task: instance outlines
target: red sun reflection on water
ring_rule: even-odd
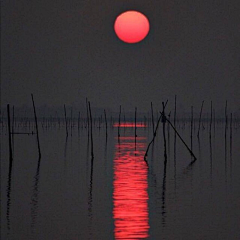
[[[114,123],[113,127],[118,127],[129,128],[133,128],[135,127],[135,123],[129,122],[121,122],[120,124],[118,123]],[[136,127],[139,128],[145,128],[148,126],[144,123],[136,123]]]
[[[114,161],[114,189],[113,196],[114,206],[113,213],[115,228],[114,232],[115,236],[115,239],[144,239],[148,237],[148,231],[149,227],[148,218],[148,195],[147,190],[148,186],[147,179],[147,166],[143,158],[146,148],[146,137],[138,137],[135,145],[135,137],[120,137],[120,141],[116,146],[116,155]]]

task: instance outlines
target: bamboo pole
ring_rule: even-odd
[[[67,123],[68,125],[67,121],[67,117],[66,114],[67,116],[66,112],[66,108],[64,103],[64,111],[65,119],[66,133],[66,137],[68,137],[68,128]]]
[[[12,132],[11,130],[12,136],[12,147],[14,152],[14,134],[13,136],[14,131],[15,119],[14,112],[15,114],[14,107],[13,105],[12,110]]]
[[[176,107],[177,101],[177,97],[175,94],[175,101],[174,114],[174,128],[176,125]]]
[[[213,113],[212,109],[213,111],[212,106],[212,100],[211,103],[211,108],[210,119],[210,123],[209,136],[211,139],[212,125],[212,119]]]
[[[176,133],[180,139],[186,147],[190,153],[194,158],[196,160],[197,159],[193,152],[191,150],[187,145],[180,135],[172,124],[168,119],[166,119],[167,123],[168,121],[169,123]]]
[[[165,163],[167,162],[167,158],[166,147],[166,141],[165,126],[166,122],[165,109],[164,102],[162,102],[162,109],[163,107],[162,116],[163,130],[164,147],[164,155]]]
[[[35,106],[33,95],[34,94],[31,94],[33,106],[34,112],[35,122],[36,128],[37,140],[38,146],[39,158],[41,158],[41,154],[40,145],[39,139],[38,126],[37,118]]]
[[[200,127],[201,121],[202,112],[204,101],[202,101],[201,110],[200,111],[199,124],[197,136],[199,138]]]
[[[86,97],[86,102],[87,116],[87,124],[88,134],[88,138],[89,136],[89,125],[90,127],[89,120],[89,111],[88,100]]]
[[[93,147],[93,141],[92,126],[92,117],[91,110],[90,101],[88,101],[89,110],[90,120],[90,127],[91,141],[91,154],[92,160],[94,158]]]
[[[14,133],[14,128],[15,120],[15,116],[14,105],[12,108],[13,113],[12,111],[12,118],[13,116],[12,123],[12,133]]]
[[[162,114],[161,114],[157,122],[157,123],[153,136],[152,140],[149,142],[147,149],[144,156],[144,160],[146,161],[146,157],[148,156],[148,152],[151,145],[154,141],[155,139],[159,124],[160,121],[162,117]]]
[[[136,134],[137,130],[137,123],[136,125],[137,119],[136,121],[137,115],[137,107],[135,107],[135,139],[137,136],[137,132]]]
[[[8,120],[8,128],[9,144],[9,155],[10,163],[13,159],[12,148],[11,131],[11,124],[10,113],[10,109],[9,104],[7,104],[7,108]]]
[[[168,154],[170,157],[171,152],[170,151],[171,144],[170,146],[170,126],[168,122],[167,124],[167,144]],[[171,117],[171,110],[168,115],[168,118],[170,121]]]
[[[106,139],[108,136],[108,131],[107,133],[108,128],[107,121],[106,112],[105,108],[104,111],[105,122],[106,130]]]
[[[78,121],[78,131],[80,127],[80,112],[79,110]]]
[[[154,141],[155,139],[159,124],[159,123],[162,118],[162,114],[160,111],[160,117],[158,119],[157,123],[153,136],[152,140],[149,142],[147,149],[144,156],[144,160],[146,161],[147,164],[146,157],[148,156],[148,152],[151,145]],[[168,100],[167,100],[164,106],[164,108],[165,108],[168,102]]]
[[[191,143],[191,151],[192,149],[192,145],[193,131],[193,106],[191,106],[191,137],[190,135]]]
[[[228,124],[228,120],[227,111],[228,103],[226,100],[225,109],[225,138],[226,140],[227,130]]]
[[[231,112],[230,119],[230,139],[232,142],[232,114]]]
[[[120,126],[121,112],[121,105],[120,105],[119,118],[118,131],[118,139],[120,136]]]
[[[176,174],[176,132],[174,132],[174,164],[175,176]],[[175,94],[175,99],[174,103],[175,101],[174,112],[174,126],[176,129],[176,117],[177,103],[177,97]]]
[[[71,106],[71,136],[72,136],[73,122],[73,110]]]
[[[232,114],[231,112],[230,119],[230,157],[232,163]]]

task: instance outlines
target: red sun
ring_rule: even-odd
[[[114,28],[115,32],[118,37],[118,38],[127,43],[136,43],[142,41],[147,35],[149,31],[150,27],[149,21],[145,15],[139,12],[135,11],[126,11],[119,15],[116,19],[114,24]]]

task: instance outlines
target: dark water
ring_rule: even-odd
[[[199,141],[195,130],[191,141],[189,123],[185,126],[180,124],[178,131],[197,157],[195,162],[186,148],[172,130],[166,129],[166,158],[164,154],[164,145],[161,126],[154,144],[150,147],[147,159],[148,166],[143,157],[148,144],[152,137],[152,128],[138,128],[136,139],[134,128],[121,128],[121,133],[118,139],[117,127],[109,129],[107,139],[105,133],[105,129],[94,129],[93,136],[94,160],[91,159],[91,146],[86,129],[73,129],[72,135],[66,136],[64,127],[56,128],[40,129],[40,141],[42,153],[41,159],[38,158],[36,135],[14,135],[14,153],[12,165],[9,161],[8,140],[5,127],[1,133],[1,239],[43,239],[47,240],[58,239],[175,239],[240,239],[240,156],[239,152],[240,140],[239,129],[233,127],[231,141],[229,128],[225,139],[225,128],[219,124],[209,138],[209,129],[201,130]]]

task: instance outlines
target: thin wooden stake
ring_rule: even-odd
[[[144,160],[146,161],[147,164],[146,157],[148,156],[148,152],[151,145],[154,141],[155,139],[159,124],[159,123],[162,118],[162,114],[160,111],[160,117],[158,119],[156,127],[154,132],[153,137],[149,144],[148,145],[147,149],[144,156]],[[164,106],[164,108],[165,108],[168,102],[168,100],[167,100]]]
[[[15,118],[14,113],[15,113],[14,109],[14,105],[12,108],[13,113],[11,114],[13,115],[12,118],[13,116],[12,123],[12,133],[14,133],[14,127],[15,121],[14,116]]]
[[[168,119],[166,119],[167,123],[168,121],[169,123],[176,133],[180,139],[184,144],[190,153],[194,158],[196,160],[197,159],[193,152],[191,150],[187,145],[180,135],[172,124]]]
[[[121,112],[121,105],[120,105],[119,118],[118,131],[118,139],[120,136],[120,126]]]
[[[12,111],[12,133],[11,131],[12,135],[12,146],[14,152],[14,133],[13,135],[14,131],[15,120],[14,111],[14,105],[12,108],[13,113]]]
[[[91,152],[92,160],[94,158],[93,147],[93,141],[92,126],[92,116],[91,111],[90,100],[88,103],[89,108],[90,122],[90,127],[91,141]]]
[[[36,128],[37,140],[38,146],[39,158],[41,158],[41,154],[40,145],[39,139],[38,126],[37,118],[35,106],[34,101],[33,94],[31,94],[33,106],[34,112],[35,122]]]
[[[230,138],[232,141],[232,114],[231,112],[230,119]]]
[[[79,110],[78,121],[78,129],[79,131],[80,123],[80,112]]]
[[[174,128],[176,125],[176,106],[177,100],[177,96],[175,94],[175,101],[174,114]]]
[[[166,122],[165,109],[164,102],[162,102],[162,109],[163,107],[162,116],[163,130],[164,147],[164,155],[165,163],[167,162],[167,158],[166,147],[166,141],[165,126]]]
[[[135,106],[135,139],[137,136],[137,132],[136,134],[137,128],[136,122],[137,112],[137,108]]]
[[[231,112],[230,119],[230,158],[232,158],[232,114]]]
[[[90,128],[89,119],[89,111],[88,100],[86,97],[86,102],[87,116],[87,122],[88,134],[88,138],[89,136],[89,126]]]
[[[144,156],[144,160],[146,161],[146,157],[148,156],[148,152],[151,145],[154,141],[155,139],[159,124],[160,121],[162,117],[162,115],[160,115],[159,119],[158,119],[156,127],[154,132],[153,137],[152,139],[148,145],[147,149]]]
[[[199,124],[197,136],[199,138],[200,127],[201,121],[202,112],[204,101],[202,101],[201,110],[200,111]]]
[[[106,133],[106,139],[108,135],[107,129],[108,130],[107,120],[105,108],[104,110],[104,115],[105,119]]]
[[[227,110],[227,106],[228,104],[226,100],[225,111],[225,139],[226,137],[227,133],[228,121]]]
[[[71,136],[72,136],[72,132],[73,124],[73,111],[72,110],[73,110],[71,106]]]
[[[176,132],[174,132],[174,162],[175,176],[176,174]],[[176,116],[177,102],[177,97],[175,94],[175,100],[174,115],[174,126],[176,129]]]
[[[210,119],[210,123],[209,136],[211,139],[212,125],[212,117],[213,113],[212,108],[212,100],[211,103],[211,108]]]
[[[9,155],[10,163],[13,159],[12,148],[11,131],[11,124],[10,113],[10,109],[9,104],[7,104],[7,108],[8,120],[8,127],[9,143]]]
[[[67,121],[67,117],[66,114],[67,116],[66,112],[66,108],[64,103],[64,112],[65,118],[66,132],[66,137],[68,137],[68,128],[67,123],[68,125]]]
[[[191,151],[192,149],[192,143],[193,133],[192,135],[193,131],[193,106],[191,106],[191,137],[190,135],[191,141]]]

